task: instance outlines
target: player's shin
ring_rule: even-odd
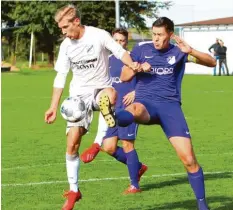
[[[122,109],[116,112],[116,114],[117,124],[122,127],[125,127],[133,123],[134,122],[134,118],[133,114],[128,111]]]
[[[124,164],[126,164],[127,158],[126,159],[126,154],[124,153],[123,148],[118,146],[116,149],[116,150],[112,155],[116,160]]]
[[[131,186],[132,185],[138,189],[139,189],[139,185],[138,174],[142,164],[139,161],[137,153],[135,149],[127,153],[125,153],[127,160],[127,165],[128,169],[131,182]]]
[[[72,155],[66,154],[66,165],[68,181],[70,185],[70,191],[77,192],[78,190],[78,174],[80,163],[80,161],[78,155]]]

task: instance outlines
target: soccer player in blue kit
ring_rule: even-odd
[[[109,154],[114,157],[119,161],[127,165],[131,182],[130,186],[126,189],[124,193],[128,194],[140,192],[139,183],[140,176],[147,170],[147,166],[139,162],[138,156],[136,151],[134,147],[134,141],[136,138],[138,126],[134,121],[126,127],[116,126],[112,128],[108,128],[106,135],[103,142],[103,149]],[[115,111],[125,108],[134,101],[135,96],[135,92],[136,78],[132,78],[132,80],[123,83],[120,79],[121,72],[124,65],[121,60],[117,59],[113,54],[109,58],[109,67],[111,76],[113,80],[112,84],[118,94],[117,99],[115,106]],[[128,32],[124,29],[117,29],[113,31],[113,36],[114,40],[120,44],[126,49],[128,41]],[[118,139],[120,139],[123,145],[123,149],[117,145]]]
[[[117,161],[121,162],[127,165],[131,182],[130,186],[124,191],[124,194],[131,194],[141,192],[139,185],[139,181],[141,176],[146,172],[147,166],[139,161],[137,153],[134,147],[134,141],[136,138],[138,126],[135,122],[125,127],[116,126],[112,128],[108,128],[106,134],[103,138],[104,139],[102,149],[110,155],[114,157]],[[109,68],[110,74],[112,78],[112,85],[117,92],[118,96],[115,106],[115,110],[123,109],[133,102],[135,98],[135,92],[136,78],[134,78],[128,82],[122,82],[120,79],[121,72],[124,65],[122,61],[117,59],[113,54],[109,56]],[[113,39],[121,45],[125,49],[127,49],[128,39],[128,31],[122,28],[116,28],[112,33]],[[100,144],[94,143],[91,147],[86,150],[81,156],[82,161],[85,163],[91,162],[93,160],[100,150]],[[117,146],[117,145],[119,138],[121,141],[124,148]],[[99,124],[103,123],[106,124],[104,120],[102,123],[99,119]],[[104,126],[99,125],[100,128]]]
[[[128,67],[124,66],[120,79],[123,81],[129,81],[136,76],[137,82],[135,90],[136,94],[134,103],[123,109],[116,111],[116,122],[121,126],[126,126],[134,122],[141,124],[159,124],[162,128],[168,139],[174,148],[178,156],[183,163],[187,171],[190,184],[195,194],[199,210],[209,210],[205,198],[205,191],[203,170],[197,161],[192,145],[190,133],[183,113],[181,107],[181,84],[185,68],[185,62],[192,62],[211,67],[216,66],[216,60],[209,55],[198,51],[192,48],[184,41],[174,34],[174,23],[169,19],[165,17],[160,17],[152,24],[152,41],[139,43],[134,48],[131,53],[133,60],[141,64],[141,68],[138,72],[133,70]],[[177,45],[170,44],[170,38],[174,39]]]

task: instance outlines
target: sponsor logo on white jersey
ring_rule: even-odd
[[[170,56],[167,58],[167,62],[172,65],[173,64],[176,62],[175,56]]]
[[[71,61],[73,67],[77,68],[78,69],[88,69],[93,68],[95,67],[94,62],[98,61],[97,60],[97,58],[93,58],[95,59],[86,60],[82,60],[75,62],[73,62]]]
[[[156,68],[152,67],[150,73],[149,71],[150,74],[165,75],[172,74],[174,69],[172,68],[166,68],[160,67]]]
[[[112,83],[118,83],[116,84],[121,83],[122,83],[122,82],[119,77],[112,77]]]

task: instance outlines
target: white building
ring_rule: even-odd
[[[227,62],[230,74],[233,74],[233,17],[229,17],[225,18],[222,18],[203,21],[193,22],[176,25],[179,29],[180,35],[184,40],[194,48],[203,52],[209,53],[208,49],[211,45],[215,43],[216,38],[223,40],[224,44],[227,48]],[[190,63],[186,63],[186,74],[213,74],[213,68],[206,67]],[[218,64],[217,66],[217,74],[218,72]]]

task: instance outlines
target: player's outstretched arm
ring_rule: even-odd
[[[122,71],[120,76],[120,80],[124,82],[129,81],[135,76],[137,72],[127,66],[123,66]]]
[[[63,90],[63,88],[53,88],[53,92],[52,97],[50,108],[45,112],[45,116],[44,118],[45,122],[49,124],[53,123],[56,119],[57,110],[59,103]]]
[[[179,37],[173,34],[172,39],[176,41],[177,47],[179,47],[182,52],[187,53],[192,56],[190,56],[188,57],[188,61],[192,62],[206,66],[211,67],[215,67],[216,65],[216,61],[213,57],[206,53],[204,53],[194,49],[187,44],[184,40]]]
[[[192,62],[202,65],[209,67],[214,67],[216,66],[216,62],[215,58],[214,58],[210,55],[206,53],[204,53],[194,49],[191,49],[193,50],[189,53],[188,60],[190,62]]]

